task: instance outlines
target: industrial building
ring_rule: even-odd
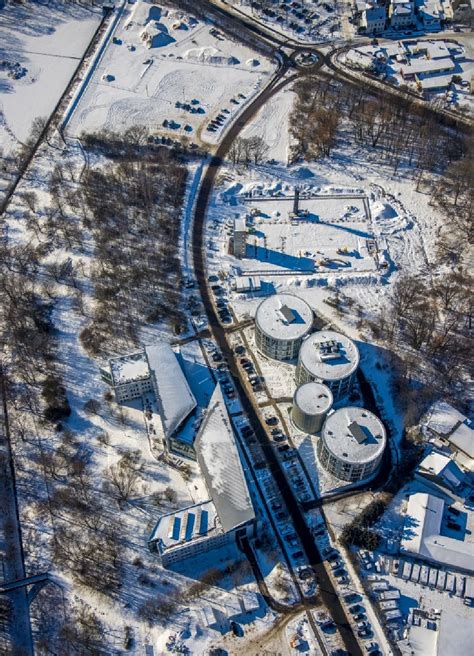
[[[257,348],[262,354],[274,359],[284,361],[294,360],[297,356],[303,339],[311,330],[313,323],[313,312],[311,308],[303,299],[288,293],[284,293],[271,296],[262,301],[257,309],[255,317],[255,336]]]
[[[314,382],[310,382],[299,387],[294,394],[291,415],[294,424],[301,430],[306,433],[313,434],[320,432],[327,414],[331,408],[333,401],[333,397],[331,391],[326,385]]]
[[[336,411],[328,416],[324,424],[317,448],[318,458],[322,466],[331,474],[339,479],[351,482],[355,482],[366,478],[375,472],[380,464],[387,440],[385,428],[381,421],[372,413],[361,407],[346,407]]]
[[[355,344],[347,337],[333,331],[320,331],[310,335],[301,345],[296,372],[296,384],[300,386],[309,382],[317,382],[324,383],[331,391],[335,401],[349,394],[354,380],[359,361],[359,353]]]
[[[256,529],[256,516],[242,466],[240,456],[220,385],[218,383],[195,441],[197,460],[203,476],[209,496],[208,500],[162,516],[155,527],[148,541],[150,550],[158,553],[163,566],[169,566],[173,564],[234,542],[241,537],[252,537]]]

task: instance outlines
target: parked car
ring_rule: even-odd
[[[275,416],[270,416],[265,419],[265,423],[270,426],[275,426],[277,423],[278,425],[278,418]]]

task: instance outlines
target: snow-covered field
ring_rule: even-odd
[[[101,19],[101,12],[97,9],[93,11],[77,4],[53,1],[46,3],[36,3],[30,2],[23,4],[8,3],[0,8],[0,119],[0,143],[6,152],[15,148],[28,137],[33,120],[38,117],[48,117],[59,99],[85,51]]]
[[[215,143],[227,123],[239,109],[265,82],[274,67],[269,61],[243,46],[230,41],[211,24],[204,23],[175,10],[139,0],[134,5],[127,6],[101,59],[69,123],[69,134],[78,136],[82,133],[105,129],[122,131],[135,126],[143,126],[151,132]],[[207,131],[207,124],[219,114],[225,117],[222,124],[213,131]]]

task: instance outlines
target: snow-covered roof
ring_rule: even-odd
[[[255,515],[234,434],[220,385],[218,383],[210,401],[207,412],[198,432],[194,445],[198,461],[210,496],[216,508],[217,514],[224,531],[228,532],[238,526],[254,519]]]
[[[449,56],[441,59],[425,59],[423,58],[410,60],[408,64],[401,66],[401,71],[404,76],[409,75],[416,75],[432,73],[443,71],[454,70],[455,64]]]
[[[372,413],[364,408],[356,407],[346,407],[337,410],[326,419],[322,432],[322,438],[330,452],[340,460],[351,464],[356,463],[364,464],[372,461],[381,456],[386,444],[386,432],[383,423]]]
[[[432,451],[422,460],[417,469],[420,474],[429,474],[443,478],[453,487],[456,488],[460,485],[464,477],[462,472],[458,466],[454,461],[444,454]]]
[[[474,431],[470,426],[465,423],[461,423],[454,429],[449,438],[450,445],[466,454],[469,458],[474,459]]]
[[[196,400],[189,386],[175,354],[170,345],[164,341],[145,348],[164,431],[166,438],[170,437],[179,427],[197,405]]]
[[[176,546],[180,546],[191,541],[210,537],[223,532],[213,502],[209,500],[204,502],[169,513],[160,517],[149,539],[149,542],[154,542],[161,553]]]
[[[380,7],[377,6],[373,7],[366,7],[366,16],[367,22],[373,22],[382,20],[386,18],[386,11],[385,7]]]
[[[313,312],[310,306],[302,299],[292,294],[285,293],[270,296],[261,302],[256,311],[255,320],[261,331],[266,335],[279,340],[295,340],[300,338],[307,334],[311,328],[313,321]],[[292,319],[287,310],[291,311]]]
[[[133,353],[110,359],[109,364],[114,386],[149,378],[150,374],[147,360],[143,351]]]
[[[246,232],[246,223],[245,218],[240,217],[234,219],[234,231],[237,232]]]
[[[428,419],[425,425],[428,429],[438,434],[438,435],[448,437],[458,425],[466,421],[468,418],[444,400],[440,400],[431,406]]]
[[[299,360],[310,374],[321,381],[333,381],[343,379],[349,376],[357,369],[359,362],[359,353],[355,344],[348,337],[333,331],[320,331],[310,335],[302,344],[299,355]]]
[[[446,566],[464,570],[470,572],[474,571],[474,543],[456,539],[440,534],[442,520],[445,505],[443,499],[423,492],[417,492],[409,497],[400,547],[401,551],[411,553]]]
[[[331,390],[325,385],[321,383],[309,382],[299,387],[294,394],[293,402],[305,413],[309,415],[320,415],[328,412],[332,405],[333,397]]]

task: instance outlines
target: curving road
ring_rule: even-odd
[[[219,321],[213,306],[207,280],[205,237],[205,226],[208,207],[215,180],[223,160],[241,131],[267,101],[285,86],[295,80],[297,75],[289,75],[283,79],[292,64],[292,58],[284,58],[280,69],[261,94],[250,103],[228,130],[213,156],[203,177],[196,201],[194,214],[192,252],[195,273],[206,312],[210,329],[215,340],[227,361],[233,378],[240,401],[258,440],[270,471],[292,517],[295,529],[305,550],[308,561],[313,567],[317,578],[321,600],[328,609],[337,625],[347,651],[355,656],[362,653],[360,646],[348,622],[337,592],[327,572],[322,558],[292,490],[289,485],[278,458],[267,436],[260,419],[259,410],[253,399],[248,397],[232,350],[227,341],[226,333]]]

